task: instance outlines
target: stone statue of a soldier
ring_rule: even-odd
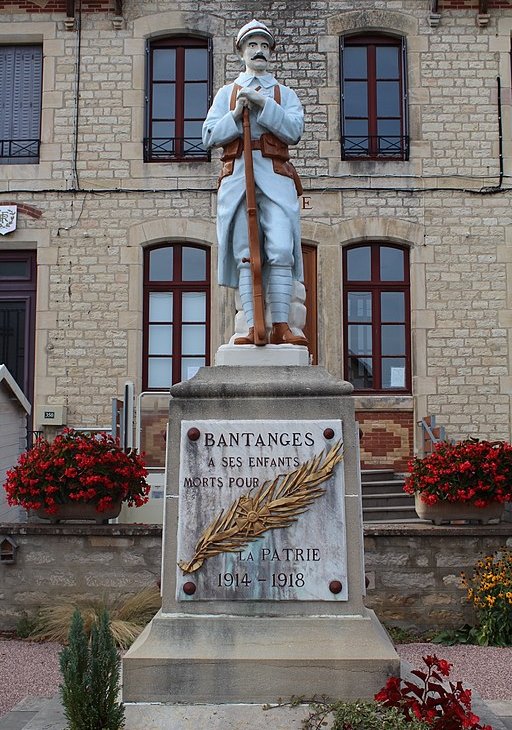
[[[219,247],[218,279],[220,285],[238,288],[242,305],[249,328],[247,335],[235,339],[233,344],[244,345],[254,344],[253,284],[250,264],[248,228],[246,212],[242,117],[245,108],[249,109],[252,154],[264,282],[266,286],[266,303],[271,312],[272,328],[270,344],[307,345],[307,339],[291,332],[288,321],[293,279],[303,280],[300,232],[300,215],[298,197],[302,191],[297,173],[289,161],[288,145],[299,143],[304,123],[301,103],[293,90],[277,82],[267,69],[276,41],[266,24],[253,20],[241,28],[236,39],[236,47],[245,65],[245,71],[232,83],[221,88],[216,95],[203,126],[203,143],[207,148],[223,147],[223,167],[220,178],[217,207],[217,231]]]

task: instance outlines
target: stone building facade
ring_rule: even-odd
[[[417,422],[434,413],[450,437],[511,438],[512,375],[512,244],[510,204],[512,162],[511,71],[512,1],[491,0],[259,0],[257,15],[277,32],[274,74],[296,90],[305,108],[306,132],[292,156],[303,182],[302,237],[310,253],[309,290],[315,321],[310,321],[319,363],[339,378],[357,372],[356,407],[361,425],[363,465],[405,471],[408,457],[422,445]],[[216,285],[215,205],[219,155],[167,154],[148,154],[148,130],[157,117],[156,67],[148,60],[161,39],[195,39],[206,54],[209,93],[236,76],[240,67],[233,48],[237,29],[254,16],[254,3],[243,0],[25,0],[0,0],[0,51],[29,46],[41,49],[40,146],[20,159],[17,148],[1,148],[0,205],[18,205],[18,228],[0,238],[0,304],[33,297],[23,324],[24,389],[34,408],[34,429],[41,429],[43,406],[66,406],[66,424],[86,429],[110,423],[111,399],[121,394],[126,381],[134,382],[136,394],[149,390],[147,361],[151,358],[147,305],[148,252],[163,246],[198,248],[207,253],[206,344],[187,372],[191,374],[202,357],[213,363],[214,352],[233,332],[234,296]],[[372,296],[386,296],[388,281],[348,282],[346,250],[382,254],[399,251],[406,264],[398,289],[406,292],[406,307],[391,315],[367,307]],[[374,65],[374,77],[358,72],[355,59],[370,48],[398,49],[399,77]],[[8,268],[17,256],[29,267],[17,282],[16,268]],[[4,118],[3,143],[17,141]],[[361,83],[377,91],[361,102]],[[380,129],[360,132],[371,116]],[[389,98],[388,116],[377,109]],[[12,89],[4,75],[3,94]]]

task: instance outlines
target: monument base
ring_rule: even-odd
[[[307,347],[292,345],[267,345],[263,347],[252,345],[238,345],[226,344],[219,347],[215,356],[215,366],[310,366],[310,355]]]
[[[366,610],[363,615],[270,617],[263,616],[158,614],[126,654],[123,661],[124,677],[123,700],[127,702],[208,703],[265,703],[296,696],[326,695],[338,699],[371,698],[385,683],[388,676],[400,674],[400,661],[389,638],[372,611]]]
[[[338,380],[320,367],[280,366],[225,367],[203,368],[191,379],[171,387],[162,585],[162,609],[123,658],[123,701],[129,703],[206,704],[266,703],[297,696],[325,695],[342,700],[373,697],[391,675],[399,675],[400,661],[384,629],[363,602],[365,590],[358,431],[355,420],[351,384]],[[248,345],[251,355],[259,349]],[[281,513],[288,516],[281,526]]]
[[[197,704],[141,703],[125,705],[126,730],[198,730],[264,730],[299,730],[304,729],[304,721],[309,715],[308,704],[295,707],[277,706],[265,710],[265,704]]]

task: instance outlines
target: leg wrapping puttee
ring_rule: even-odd
[[[239,271],[239,293],[244,313],[249,327],[254,326],[253,297],[253,287],[251,270],[249,266],[240,266]]]
[[[272,322],[288,322],[290,303],[292,292],[293,279],[292,278],[291,267],[277,266],[273,265],[269,267],[268,285],[267,289]]]

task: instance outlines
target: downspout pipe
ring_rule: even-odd
[[[497,80],[497,93],[498,115],[499,150],[499,181],[498,188],[501,189],[502,187],[504,175],[503,139],[502,107],[501,79],[498,75]]]
[[[497,186],[482,188],[479,192],[483,194],[492,194],[501,192],[503,188],[504,170],[503,141],[502,107],[501,79],[498,75],[497,80],[497,101],[498,123],[498,136],[499,154],[498,158],[499,162],[499,180]]]
[[[80,113],[80,86],[81,64],[82,21],[82,5],[81,0],[78,1],[78,11],[76,19],[77,40],[76,61],[75,86],[75,108],[74,131],[73,158],[73,189],[80,190],[80,183],[77,163],[78,161],[78,140]]]

